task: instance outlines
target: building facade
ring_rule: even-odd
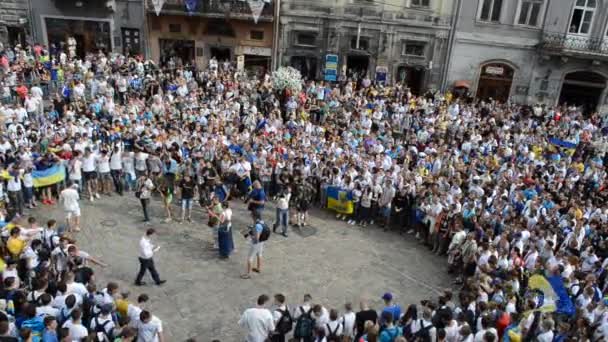
[[[558,1],[540,0],[459,0],[455,30],[448,66],[448,76],[444,88],[459,85],[470,87],[471,94],[483,99],[491,98],[500,101],[510,100],[520,103],[543,103],[551,106],[566,103],[584,107],[587,111],[602,109],[607,100],[608,60],[608,0],[562,0]]]
[[[31,14],[33,19],[34,39],[50,47],[67,46],[69,38],[73,38],[76,43],[76,52],[79,57],[87,53],[99,51],[138,54],[145,53],[144,48],[145,37],[143,0],[30,0],[32,5]]]
[[[2,0],[0,3],[0,43],[13,46],[17,44],[25,44],[32,33],[31,30],[31,26],[28,1],[24,0]]]
[[[431,0],[386,0],[382,1],[360,0],[337,0],[333,1],[311,0],[282,0],[280,16],[279,60],[282,65],[290,65],[298,69],[307,79],[322,79],[331,80],[358,75],[363,75],[381,81],[406,83],[416,94],[430,88],[439,88],[444,73],[449,34],[452,21],[453,1]]]
[[[150,52],[150,57],[161,64],[165,64],[172,58],[178,58],[184,63],[193,61],[200,66],[205,66],[213,56],[219,61],[236,61],[238,66],[259,72],[264,72],[270,69],[273,43],[273,33],[274,9],[273,2],[269,0],[265,1],[259,0],[263,6],[259,19],[255,22],[248,2],[236,0],[210,0],[198,1],[197,6],[193,11],[187,12],[184,0],[167,0],[157,17],[150,2],[147,7],[147,12]]]

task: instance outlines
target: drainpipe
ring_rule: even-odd
[[[29,28],[30,32],[29,37],[31,41],[30,43],[42,42],[38,39],[35,29],[35,22],[34,24],[35,17],[33,13],[33,11],[32,0],[28,0],[28,14]]]
[[[442,74],[441,91],[445,92],[447,85],[447,73],[449,72],[452,59],[453,45],[454,45],[456,30],[458,23],[462,5],[462,0],[458,0],[455,4],[456,8],[449,35],[448,42],[448,50],[446,54],[446,60],[443,66]]]
[[[278,60],[280,53],[279,54],[280,45],[279,47],[280,35],[280,12],[281,0],[274,0],[274,9],[273,32],[272,52],[271,63],[271,71],[276,70],[280,64]]]

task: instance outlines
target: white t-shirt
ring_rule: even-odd
[[[110,166],[109,157],[107,156],[100,156],[97,160],[97,162],[98,172],[103,173],[109,173],[110,171]]]
[[[88,157],[84,156],[82,159],[82,168],[84,172],[94,172],[96,169],[96,155],[92,154],[91,153]]]
[[[251,308],[244,311],[239,321],[239,325],[247,331],[246,342],[264,342],[275,328],[272,314],[268,309],[260,308]],[[137,341],[141,342],[145,341]]]
[[[110,158],[110,169],[113,170],[121,170],[122,168],[122,153],[120,152],[116,152],[115,154],[114,152]]]
[[[63,328],[68,328],[70,332],[70,335],[72,339],[72,341],[80,341],[87,337],[88,335],[88,331],[82,324],[78,323],[79,324],[74,324],[71,319],[69,319],[63,324]]]
[[[155,316],[153,316],[148,323],[144,323],[138,320],[134,327],[138,330],[138,337],[137,342],[159,342],[158,335],[160,332],[161,334],[163,330],[162,325],[162,321]]]
[[[77,190],[73,188],[65,188],[60,194],[60,198],[63,202],[64,208],[67,211],[75,211],[79,210],[79,195]]]
[[[135,169],[139,171],[143,171],[147,170],[146,159],[147,161],[148,155],[147,153],[138,153],[136,154],[135,155]]]
[[[70,169],[69,178],[72,180],[78,180],[82,179],[81,171],[82,165],[82,161],[79,159],[75,159],[72,163],[73,167]]]

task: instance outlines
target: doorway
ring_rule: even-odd
[[[601,75],[594,72],[586,71],[578,71],[567,74],[564,79],[559,99],[559,104],[573,105],[581,108],[583,113],[586,115],[590,114],[596,110],[603,92],[606,86],[606,78]]]
[[[128,28],[122,27],[123,53],[126,55],[136,55],[141,53],[140,30],[135,28]]]
[[[194,58],[195,46],[195,42],[192,40],[183,40],[163,39],[159,39],[160,54],[160,58],[161,66],[165,66],[172,59],[175,66],[179,66],[187,64],[187,63],[192,64]]]
[[[502,63],[489,63],[491,64],[486,64],[481,67],[480,75],[476,95],[477,99],[487,100],[492,99],[499,102],[504,103],[509,99],[514,73],[514,69],[509,65]]]
[[[290,64],[294,69],[298,70],[304,79],[309,80],[315,80],[317,72],[317,60],[315,57],[297,56],[293,56],[290,60]]]
[[[363,55],[347,55],[347,77],[351,77],[356,79],[359,78],[366,77],[369,65],[369,56]]]
[[[421,95],[424,77],[425,72],[423,66],[400,66],[397,70],[396,80],[400,83],[403,83],[408,86],[412,94],[417,95]]]
[[[231,59],[231,53],[230,48],[224,47],[211,47],[210,50],[211,58],[215,58],[218,62],[230,61]]]
[[[24,28],[20,27],[11,26],[7,26],[8,40],[9,45],[12,46],[17,46],[15,45],[20,44],[23,46],[27,45],[26,44],[26,33]]]

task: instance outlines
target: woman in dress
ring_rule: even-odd
[[[220,218],[221,223],[218,232],[218,236],[219,250],[220,258],[225,259],[229,258],[230,255],[234,248],[231,217],[232,217],[232,208],[231,210],[228,200],[222,203],[223,210],[223,214]]]

